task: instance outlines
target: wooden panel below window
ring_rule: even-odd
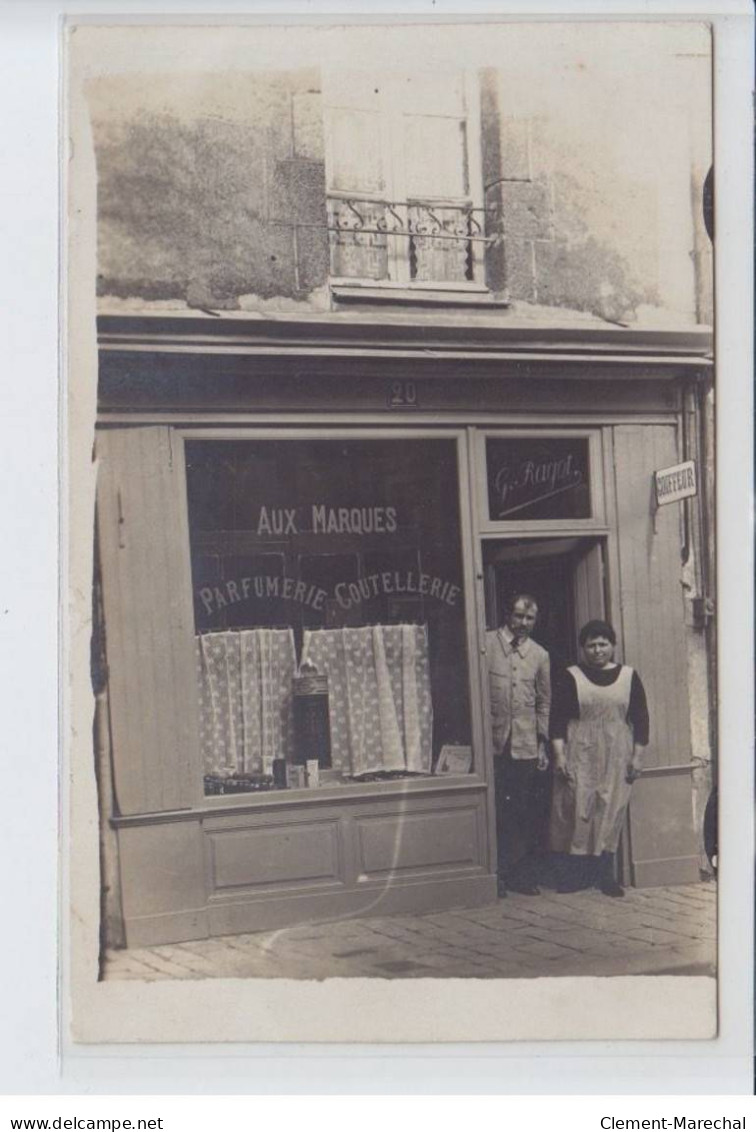
[[[265,802],[241,814],[232,807],[188,815],[180,819],[131,819],[119,829],[127,945],[131,947],[239,932],[266,930],[331,917],[369,916],[440,911],[448,907],[474,907],[496,899],[496,878],[486,870],[486,793],[482,784],[451,791],[446,783],[436,794],[370,799],[345,792],[336,799],[317,797]]]
[[[422,872],[455,867],[470,867],[479,863],[478,813],[474,807],[408,813],[397,809],[393,812],[357,818],[356,826],[359,881],[364,881],[395,873]]]
[[[217,893],[234,888],[255,888],[340,881],[341,877],[338,826],[334,819],[293,823],[283,821],[277,824],[210,832],[208,836],[212,890]]]

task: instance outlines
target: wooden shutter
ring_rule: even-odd
[[[103,431],[98,436],[98,514],[108,665],[114,781],[117,809],[122,815],[188,808],[202,793],[191,581],[183,462],[169,427],[142,427]]]
[[[460,239],[435,239],[431,236],[417,236],[412,240],[410,272],[414,282],[466,282],[472,265],[470,244],[464,237],[470,234],[468,218],[459,208],[470,204],[470,170],[464,84],[460,75],[448,76],[417,75],[398,92],[394,144],[398,151],[395,164],[403,198],[411,202],[427,202],[428,208],[421,203],[407,205],[410,225],[419,232],[439,231],[444,236],[460,236]]]
[[[331,252],[331,272],[334,276],[379,280],[389,278],[388,237],[374,230],[386,221],[385,199],[392,194],[390,163],[387,158],[388,124],[385,113],[385,94],[381,77],[367,73],[347,72],[327,75],[325,85],[327,177],[329,190],[337,195],[329,198],[329,223],[341,230],[328,233]],[[338,196],[339,192],[353,198],[357,212]],[[360,227],[373,230],[361,232]]]
[[[646,753],[646,774],[634,787],[630,810],[630,847],[634,880],[640,885],[679,883],[698,880],[698,859],[693,827],[690,719],[685,611],[680,552],[679,504],[670,505],[654,513],[652,478],[653,470],[674,464],[678,459],[675,428],[670,425],[627,425],[614,429],[614,453],[619,553],[619,589],[625,661],[640,672],[647,693],[651,720],[651,740]]]

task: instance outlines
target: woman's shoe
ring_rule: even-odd
[[[614,879],[604,881],[599,885],[600,891],[605,895],[611,897],[625,897],[625,889]]]
[[[509,890],[515,893],[528,896],[538,896],[541,894],[538,886],[519,882],[509,882]]]

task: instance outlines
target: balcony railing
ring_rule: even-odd
[[[333,194],[327,197],[329,242],[331,251],[331,271],[334,276],[376,280],[393,280],[414,283],[452,282],[469,283],[479,281],[482,271],[482,248],[494,240],[484,232],[485,209],[463,202],[409,200],[401,202]]]

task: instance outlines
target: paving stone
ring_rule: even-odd
[[[653,946],[667,945],[672,946],[685,944],[686,940],[685,937],[679,934],[668,932],[657,928],[636,926],[628,930],[626,937],[644,941]]]
[[[526,954],[530,957],[535,957],[548,960],[563,959],[569,956],[569,951],[565,948],[555,943],[545,942],[533,939],[525,945],[518,943],[514,950],[520,954]]]
[[[197,973],[191,970],[188,966],[168,960],[152,951],[149,956],[144,958],[146,965],[154,969],[160,975],[183,979],[192,979],[198,977]]]
[[[230,949],[217,953],[212,957],[208,957],[197,955],[182,947],[171,948],[167,955],[164,951],[161,956],[179,966],[186,968],[201,977],[209,977],[217,970],[219,957],[227,961],[234,954]]]
[[[154,971],[150,972],[141,972],[129,970],[125,970],[116,974],[107,974],[106,977],[119,980],[144,982],[147,981],[158,981],[166,977]]]
[[[104,962],[104,978],[150,981],[169,978],[194,979],[206,977],[323,979],[329,977],[419,978],[424,977],[496,978],[528,978],[546,974],[606,975],[666,972],[710,973],[716,956],[716,888],[682,887],[629,891],[623,901],[610,901],[595,891],[567,894],[544,893],[539,899],[511,895],[485,908],[459,909],[437,914],[326,921],[293,928],[148,948],[109,952]]]

